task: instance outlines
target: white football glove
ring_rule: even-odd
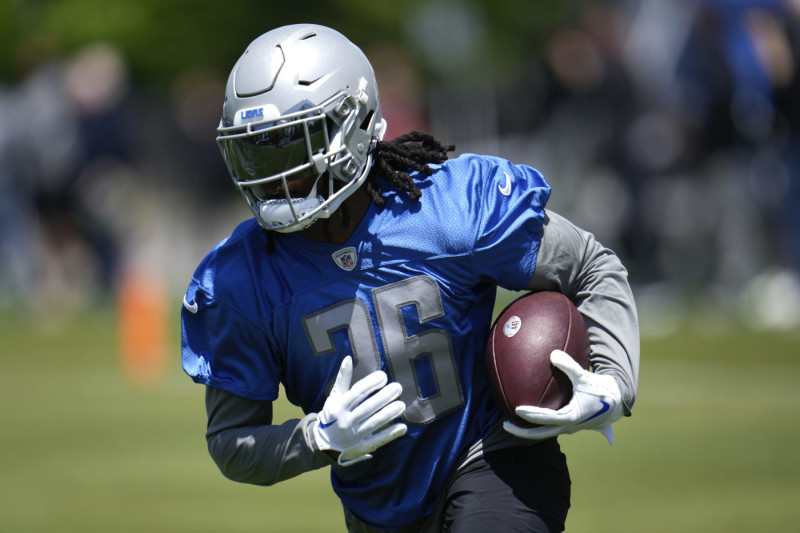
[[[319,450],[331,450],[339,453],[337,461],[339,465],[345,466],[371,458],[370,452],[406,434],[407,426],[400,422],[389,424],[405,412],[405,404],[397,399],[402,391],[402,386],[396,382],[387,384],[389,377],[382,371],[374,371],[351,386],[352,372],[353,368],[352,357],[348,356],[342,361],[334,386],[325,402],[313,432]]]
[[[562,434],[571,434],[584,429],[591,429],[601,432],[613,445],[613,432],[611,424],[621,418],[623,413],[621,394],[618,384],[612,376],[594,373],[584,369],[566,353],[560,350],[554,350],[551,354],[551,363],[568,375],[573,387],[573,395],[568,404],[557,410],[542,408],[534,406],[518,406],[515,411],[517,415],[529,422],[540,425],[540,427],[522,428],[508,421],[504,422],[504,430],[516,436],[529,439],[543,439]]]

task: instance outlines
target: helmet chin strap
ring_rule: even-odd
[[[324,174],[320,174],[315,181],[307,197],[303,198],[281,199],[271,199],[259,201],[258,212],[262,223],[268,225],[268,229],[283,233],[287,233],[302,230],[309,226],[318,218],[324,218],[331,215],[327,209],[320,212],[318,216],[306,221],[300,220],[307,214],[315,210],[324,202],[324,198],[317,193],[317,185]]]
[[[312,198],[292,199],[291,206],[288,200],[265,200],[259,203],[259,217],[262,223],[267,225],[266,229],[272,230],[283,233],[298,231],[304,229],[313,223],[315,219],[313,218],[303,221],[297,221],[308,213],[319,207],[325,201],[320,195]],[[294,217],[297,212],[297,218]]]

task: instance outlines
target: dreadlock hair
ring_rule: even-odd
[[[383,190],[378,184],[377,177],[382,177],[388,180],[395,186],[401,190],[406,191],[412,200],[418,200],[422,194],[409,171],[417,171],[430,176],[434,170],[428,165],[442,163],[448,159],[448,153],[455,150],[455,145],[444,145],[428,133],[415,130],[386,142],[378,141],[373,152],[373,165],[365,185],[367,191],[375,204],[382,207],[386,204],[386,198],[382,196]]]
[[[448,153],[455,150],[455,145],[445,145],[427,133],[415,130],[387,142],[377,141],[373,150],[373,164],[364,185],[373,203],[380,207],[386,206],[386,199],[383,195],[383,190],[378,183],[378,178],[382,177],[399,189],[408,193],[410,199],[417,201],[422,193],[409,172],[416,171],[429,176],[434,170],[428,165],[442,163],[448,159]],[[266,238],[266,254],[272,254],[275,248],[273,232],[261,229]],[[348,226],[351,218],[345,203],[341,207],[344,226]],[[326,235],[330,237],[329,219],[322,219]]]

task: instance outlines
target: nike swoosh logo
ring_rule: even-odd
[[[511,179],[508,173],[504,172],[506,180],[505,185],[503,186],[498,185],[499,192],[503,195],[505,196],[509,196],[511,192]]]
[[[337,422],[337,419],[335,419],[327,423],[323,423],[320,419],[319,423],[319,426],[321,429],[325,429],[329,427]]]
[[[593,415],[578,423],[581,424],[587,422],[601,415],[606,412],[610,409],[610,404],[603,400],[600,400],[602,405],[601,409]]]
[[[184,296],[183,303],[184,308],[193,314],[196,314],[198,311],[198,306],[197,302],[193,302],[190,304],[186,298],[186,296]]]

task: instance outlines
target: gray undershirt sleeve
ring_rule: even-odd
[[[637,313],[626,270],[617,256],[598,242],[592,234],[581,229],[556,213],[548,211],[534,275],[529,284],[529,288],[536,291],[553,290],[561,292],[570,297],[584,316],[589,332],[592,351],[591,362],[595,372],[612,375],[616,378],[622,394],[625,415],[629,416],[636,397],[638,378],[640,341]]]
[[[234,481],[260,485],[270,485],[331,464],[332,460],[317,450],[311,430],[317,419],[316,414],[310,414],[301,419],[291,419],[279,425],[272,425],[272,403],[247,399],[217,388],[206,387],[206,406],[208,417],[208,426],[206,436],[209,452],[223,474]]]

